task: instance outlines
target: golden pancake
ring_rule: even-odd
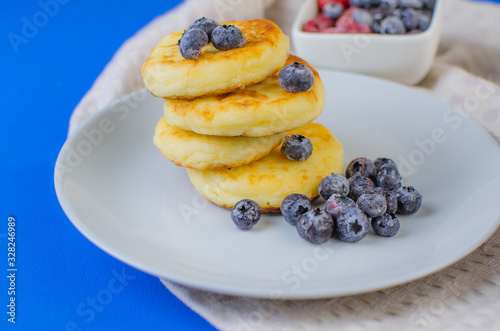
[[[269,154],[274,148],[280,144],[286,133],[281,133],[257,138],[245,137],[233,137],[211,136],[202,135],[189,131],[183,130],[168,124],[163,117],[157,124],[154,139],[154,143],[166,158],[178,165],[190,168],[203,170],[208,169],[223,169],[240,166],[261,158]]]
[[[281,154],[280,147],[275,148],[270,154],[263,158],[243,166],[224,170],[199,170],[187,169],[188,176],[197,191],[208,200],[220,206],[231,209],[237,202],[243,199],[250,199],[256,201],[265,213],[278,212],[283,199],[291,193],[302,193],[312,199],[318,196],[317,188],[321,180],[326,176],[332,173],[342,174],[343,168],[343,150],[339,141],[324,126],[314,123],[310,123],[289,133],[294,134],[301,134],[309,138],[313,145],[313,151],[310,158],[302,162],[291,161]]]
[[[208,94],[219,94],[234,90],[260,81],[271,75],[283,66],[288,56],[289,50],[289,37],[284,34],[278,26],[269,20],[260,19],[245,21],[231,21],[220,24],[233,24],[240,29],[246,39],[246,46],[225,51],[217,50],[210,42],[203,50],[199,58],[195,60],[185,59],[180,53],[178,43],[183,31],[175,32],[164,37],[152,52],[142,68],[143,77],[146,88],[154,95],[159,97],[181,99],[188,99]]]
[[[305,92],[293,93],[285,91],[279,84],[278,73],[256,84],[222,95],[201,97],[191,100],[172,100],[166,99],[164,105],[164,114],[169,124],[201,134],[228,136],[245,136],[254,137],[265,136],[298,128],[315,119],[321,114],[325,100],[325,89],[317,72],[306,62],[297,57],[290,55],[287,60],[286,65],[296,61],[303,63],[311,69],[316,77],[313,87]]]

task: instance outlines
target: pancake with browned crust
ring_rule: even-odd
[[[297,61],[303,63],[311,69],[316,77],[313,87],[305,92],[294,93],[285,91],[279,84],[278,73],[256,84],[222,95],[201,97],[191,100],[165,100],[164,107],[164,114],[169,123],[185,130],[193,131],[200,134],[228,136],[245,136],[254,137],[265,136],[297,128],[317,118],[323,110],[325,99],[325,90],[318,73],[305,61],[297,57],[290,55],[285,65]]]
[[[203,50],[199,58],[195,60],[185,59],[180,53],[178,43],[183,31],[172,33],[163,38],[153,50],[142,68],[143,79],[146,87],[153,95],[164,98],[187,99],[209,94],[221,94],[259,82],[274,73],[283,66],[288,56],[289,50],[289,37],[283,33],[279,27],[271,21],[263,19],[256,19],[247,21],[231,21],[220,24],[234,25],[239,28],[245,37],[247,43],[242,47],[224,51],[218,50],[210,42]]]
[[[256,201],[264,213],[271,213],[278,212],[283,199],[291,193],[302,193],[312,199],[318,196],[317,188],[321,180],[326,176],[332,173],[342,174],[343,168],[343,150],[341,144],[330,132],[326,127],[315,123],[311,123],[290,132],[294,134],[301,134],[309,138],[313,144],[313,151],[311,157],[304,162],[291,161],[281,154],[280,147],[275,148],[270,154],[261,159],[239,167],[223,170],[199,170],[187,169],[188,176],[195,188],[203,197],[217,205],[230,209],[239,201],[243,199],[250,199]]]
[[[272,150],[280,144],[286,133],[280,133],[268,136],[255,138],[251,137],[229,137],[201,135],[190,131],[183,130],[168,124],[163,117],[157,124],[154,137],[154,143],[162,154],[168,159],[178,165],[190,168],[203,170],[208,169],[224,169],[244,165],[268,155]]]

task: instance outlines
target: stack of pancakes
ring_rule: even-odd
[[[289,54],[289,39],[273,22],[261,19],[247,21],[232,21],[223,23],[237,26],[246,38],[246,46],[224,51],[218,50],[209,42],[197,60],[184,59],[180,54],[178,44],[182,31],[171,34],[162,39],[144,64],[142,71],[146,87],[153,95],[164,98],[164,117],[158,122],[154,137],[154,143],[165,157],[176,164],[187,168],[189,178],[199,193],[211,202],[230,209],[241,199],[252,199],[260,205],[263,212],[278,212],[282,199],[292,193],[302,193],[313,199],[318,195],[317,187],[322,178],[333,172],[342,173],[342,148],[338,140],[322,125],[310,122],[319,116],[324,107],[325,91],[318,73],[303,60]],[[285,91],[279,84],[278,76],[280,69],[296,60],[310,67],[316,77],[313,87],[305,92],[293,93]],[[297,133],[308,137],[313,143],[313,155],[304,162],[292,162],[280,153],[280,144],[287,133]]]

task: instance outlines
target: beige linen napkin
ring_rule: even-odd
[[[218,329],[229,330],[451,330],[500,330],[500,231],[497,231],[491,238],[473,253],[446,269],[414,282],[384,290],[357,295],[318,300],[292,300],[274,301],[224,295],[185,287],[166,280],[161,280],[169,290]],[[500,24],[500,5],[452,0],[445,0],[443,27],[441,41],[437,56],[429,74],[416,88],[423,89],[460,110],[478,122],[500,143],[500,45],[498,35]],[[263,17],[273,20],[288,34],[294,17],[301,4],[301,0],[188,0],[169,12],[155,19],[122,45],[75,110],[70,120],[70,131],[74,130],[87,117],[116,99],[143,86],[140,69],[150,51],[164,34],[182,29],[201,16],[211,17],[219,21]]]

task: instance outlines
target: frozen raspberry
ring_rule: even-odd
[[[327,17],[322,14],[320,14],[313,19],[314,23],[320,31],[321,30],[325,28],[335,26],[335,20],[331,19]]]
[[[315,20],[314,19],[307,22],[303,25],[303,31],[308,32],[320,32],[320,30],[317,25]]]

